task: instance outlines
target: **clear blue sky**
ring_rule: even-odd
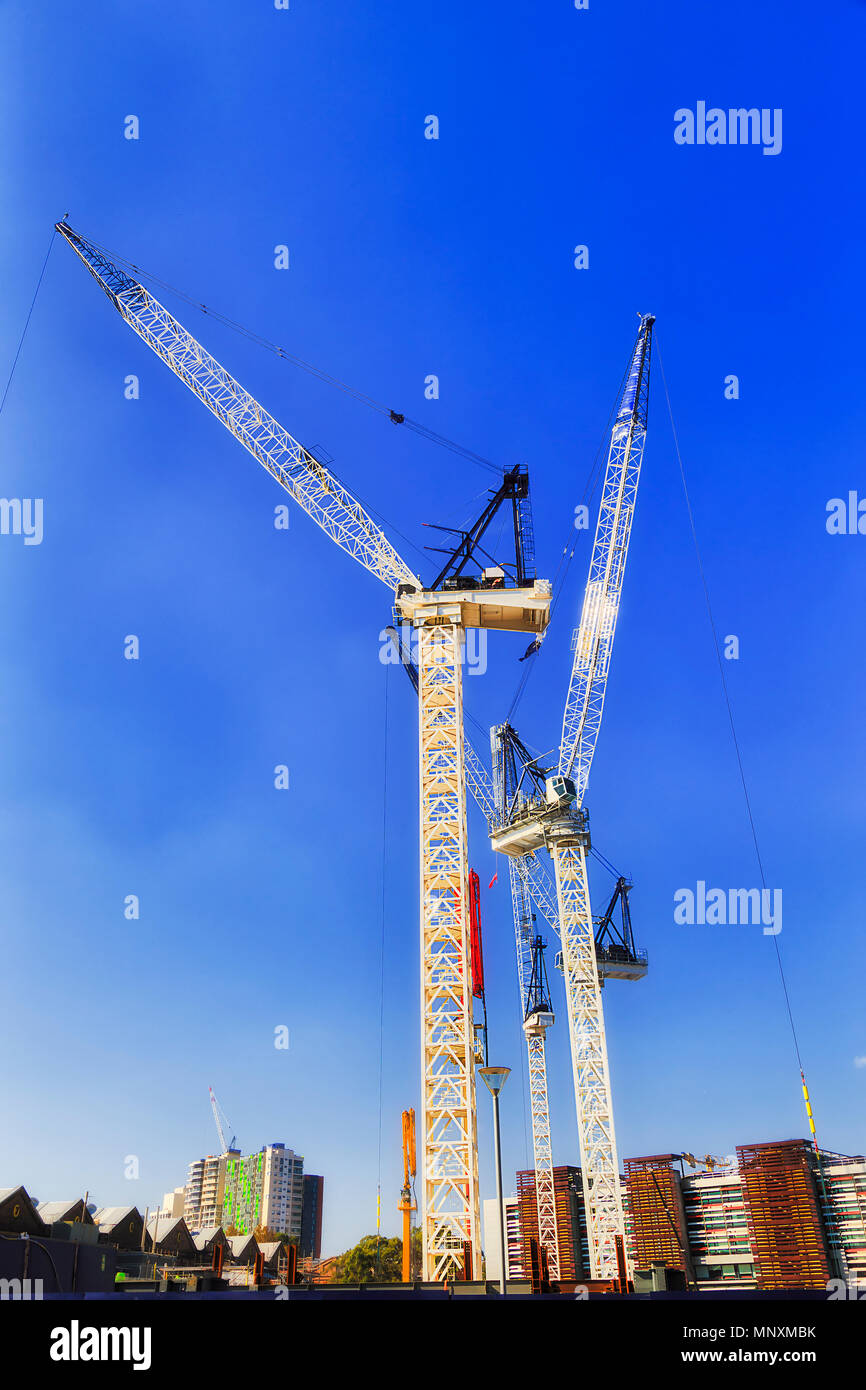
[[[822,1142],[847,1152],[864,1150],[863,867],[864,537],[826,535],[826,501],[863,487],[861,119],[864,5],[639,3],[460,5],[241,3],[41,6],[10,0],[2,8],[2,368],[5,379],[57,217],[357,387],[503,464],[530,464],[540,574],[553,574],[643,310],[655,313],[719,631],[739,635],[742,657],[727,670],[769,883],[785,892],[781,944]],[[271,526],[278,488],[127,329],[66,246],[56,242],[0,426],[4,496],[44,498],[43,544],[0,536],[0,710],[3,1058],[0,1184],[24,1183],[39,1197],[153,1204],[216,1139],[206,1095],[212,1083],[245,1149],[284,1139],[326,1178],[324,1249],[335,1252],[375,1226],[383,798],[387,776],[382,1190],[385,1230],[398,1230],[400,1109],[419,1102],[415,699],[402,673],[377,661],[389,595],[298,513],[285,534]],[[678,927],[672,919],[676,888],[759,882],[658,373],[605,719],[588,794],[597,845],[632,876],[635,932],[652,957],[648,979],[605,989],[620,1154],[713,1150],[806,1132],[771,940],[754,927]],[[327,449],[344,481],[383,515],[406,558],[434,573],[422,524],[469,518],[491,479],[482,469],[412,436],[167,297],[167,304],[302,442]],[[503,1100],[506,1171],[528,1161],[510,911],[504,878],[484,899],[492,1057],[516,1069]],[[536,748],[556,742],[589,546],[585,535],[518,722]],[[674,144],[674,110],[698,103],[783,109],[783,151]],[[467,708],[485,728],[505,714],[518,679],[523,639],[493,635],[487,675],[467,679]],[[555,1160],[578,1161],[561,978],[550,1068]],[[494,861],[473,808],[471,857],[487,887]],[[493,1190],[488,1103],[480,1096],[482,1188]],[[291,767],[291,791],[273,790],[274,764]],[[121,656],[126,633],[142,640],[138,664]],[[141,895],[141,920],[124,920],[126,894]],[[126,374],[140,376],[141,400],[124,400]],[[271,1046],[276,1024],[290,1028],[289,1052]],[[122,138],[126,115],[140,116],[140,140]],[[286,243],[292,268],[274,270],[274,246]],[[589,246],[589,270],[572,267],[574,245]],[[440,140],[424,140],[426,115],[440,116]],[[440,400],[424,400],[427,374],[440,376]],[[128,1154],[140,1158],[139,1182],[122,1176]],[[729,373],[740,377],[740,400],[723,398]]]

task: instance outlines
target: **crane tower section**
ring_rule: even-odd
[[[534,985],[539,969],[543,971],[543,955],[537,969],[535,941],[529,882],[530,866],[539,863],[530,846],[518,852],[509,847],[508,862],[513,914],[521,1017],[527,1048],[536,1202],[539,1241],[546,1251],[550,1278],[559,1279],[560,1267],[546,1062],[546,1030],[555,1020],[550,1010],[537,1007],[542,1001]],[[534,794],[544,775],[530,759],[531,770],[525,779],[526,768],[515,746],[516,735],[509,724],[491,728],[491,751],[494,797],[488,813],[489,828],[508,829],[513,818],[523,827],[526,801],[538,801]]]
[[[460,533],[460,541],[430,591],[400,586],[397,592],[397,618],[415,628],[419,703],[419,770],[421,850],[420,914],[422,1097],[420,1121],[422,1156],[421,1215],[425,1279],[462,1278],[466,1244],[471,1248],[473,1278],[481,1276],[480,1197],[478,1183],[475,1066],[466,809],[466,745],[464,740],[462,671],[467,627],[541,634],[549,621],[550,585],[527,574],[527,555],[531,537],[525,518],[529,482],[521,469],[506,475],[493,501],[511,500],[514,509],[515,563],[512,572],[499,565],[487,565],[480,575],[466,572],[496,508],[489,503],[473,530]],[[470,775],[478,782],[477,759]]]

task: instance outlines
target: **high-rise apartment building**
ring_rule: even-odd
[[[236,1149],[197,1160],[190,1165],[184,1207],[184,1218],[191,1231],[219,1225],[241,1234],[248,1234],[261,1227],[300,1239],[303,1207],[303,1158],[279,1143],[264,1146],[256,1153],[244,1156]]]
[[[186,1225],[193,1232],[223,1223],[223,1202],[225,1189],[226,1165],[228,1158],[240,1158],[240,1150],[231,1150],[222,1155],[210,1155],[195,1161],[189,1165],[183,1214]]]

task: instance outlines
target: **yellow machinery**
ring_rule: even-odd
[[[403,1215],[402,1246],[402,1279],[404,1283],[412,1282],[412,1213],[418,1210],[413,1188],[416,1169],[415,1110],[411,1109],[402,1111],[403,1184],[398,1209]]]

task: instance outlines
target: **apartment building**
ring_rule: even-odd
[[[825,1288],[830,1278],[866,1278],[866,1159],[822,1151],[820,1166],[812,1142],[801,1139],[738,1146],[734,1162],[724,1166],[686,1174],[683,1154],[654,1155],[625,1160],[624,1201],[629,1252],[634,1267],[645,1268],[655,1259],[683,1272],[689,1284],[700,1289],[731,1288],[754,1289]]]
[[[231,1149],[221,1155],[209,1155],[190,1164],[186,1187],[183,1215],[188,1227],[196,1232],[217,1225],[241,1234],[249,1234],[260,1226],[300,1239],[303,1213],[303,1158],[281,1143],[265,1145],[255,1153],[244,1156],[239,1149]]]

